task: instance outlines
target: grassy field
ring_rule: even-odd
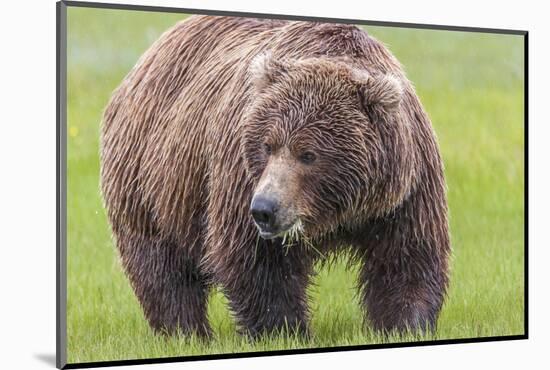
[[[150,330],[119,264],[99,192],[99,168],[98,143],[101,115],[111,93],[145,50],[161,33],[183,17],[182,15],[123,11],[70,8],[68,12],[68,357],[69,363],[204,354],[260,351],[276,349],[339,346],[409,340],[463,338],[522,334],[524,309],[524,220],[523,42],[520,36],[366,27],[367,31],[384,42],[403,64],[435,126],[443,154],[449,191],[453,253],[451,286],[435,337],[383,339],[372,332],[361,328],[361,313],[355,291],[356,270],[346,271],[343,264],[321,270],[311,291],[312,325],[314,335],[309,341],[279,336],[252,343],[235,334],[235,326],[223,296],[214,291],[210,300],[209,315],[215,334],[215,339],[208,343],[182,337],[166,338],[155,336]]]

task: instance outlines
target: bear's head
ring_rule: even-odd
[[[265,54],[256,57],[251,64],[249,76],[251,85],[250,104],[245,115],[243,129],[243,155],[248,173],[255,187],[250,204],[251,215],[262,237],[269,239],[298,232],[316,238],[342,227],[351,227],[369,218],[384,215],[399,205],[410,190],[414,169],[410,127],[402,112],[403,88],[402,77],[389,74],[368,72],[366,68],[358,68],[345,61],[325,58],[311,58],[294,60],[280,59]]]

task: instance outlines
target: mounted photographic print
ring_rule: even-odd
[[[60,2],[58,6],[58,367],[68,368],[393,347],[527,338],[526,150],[527,110],[526,69],[527,31],[482,29],[119,5]]]

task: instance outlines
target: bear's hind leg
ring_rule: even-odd
[[[161,241],[150,238],[123,235],[118,237],[117,241],[123,266],[130,280],[136,295],[143,309],[145,316],[153,330],[160,333],[171,334],[180,333],[186,335],[194,333],[202,337],[210,336],[211,330],[207,320],[207,303],[209,288],[205,274],[199,269],[199,258],[189,253],[189,249],[171,242]]]

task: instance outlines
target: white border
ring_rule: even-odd
[[[1,360],[3,368],[52,368],[55,348],[55,2],[51,0],[5,2],[2,14],[2,58],[2,101],[0,158],[2,164],[1,191],[0,276],[2,283],[2,298],[0,302],[1,337],[4,343]],[[365,368],[439,369],[490,368],[502,369],[542,367],[549,361],[543,351],[549,349],[550,331],[549,277],[550,245],[546,231],[550,189],[548,170],[549,126],[547,108],[548,69],[550,65],[547,12],[543,2],[469,1],[335,1],[331,2],[284,0],[262,2],[241,0],[165,1],[127,0],[133,4],[326,17],[496,28],[524,29],[529,31],[530,115],[530,187],[530,340],[522,341],[407,348],[195,362],[144,366],[139,368],[188,369],[279,369],[299,367],[316,369]]]

